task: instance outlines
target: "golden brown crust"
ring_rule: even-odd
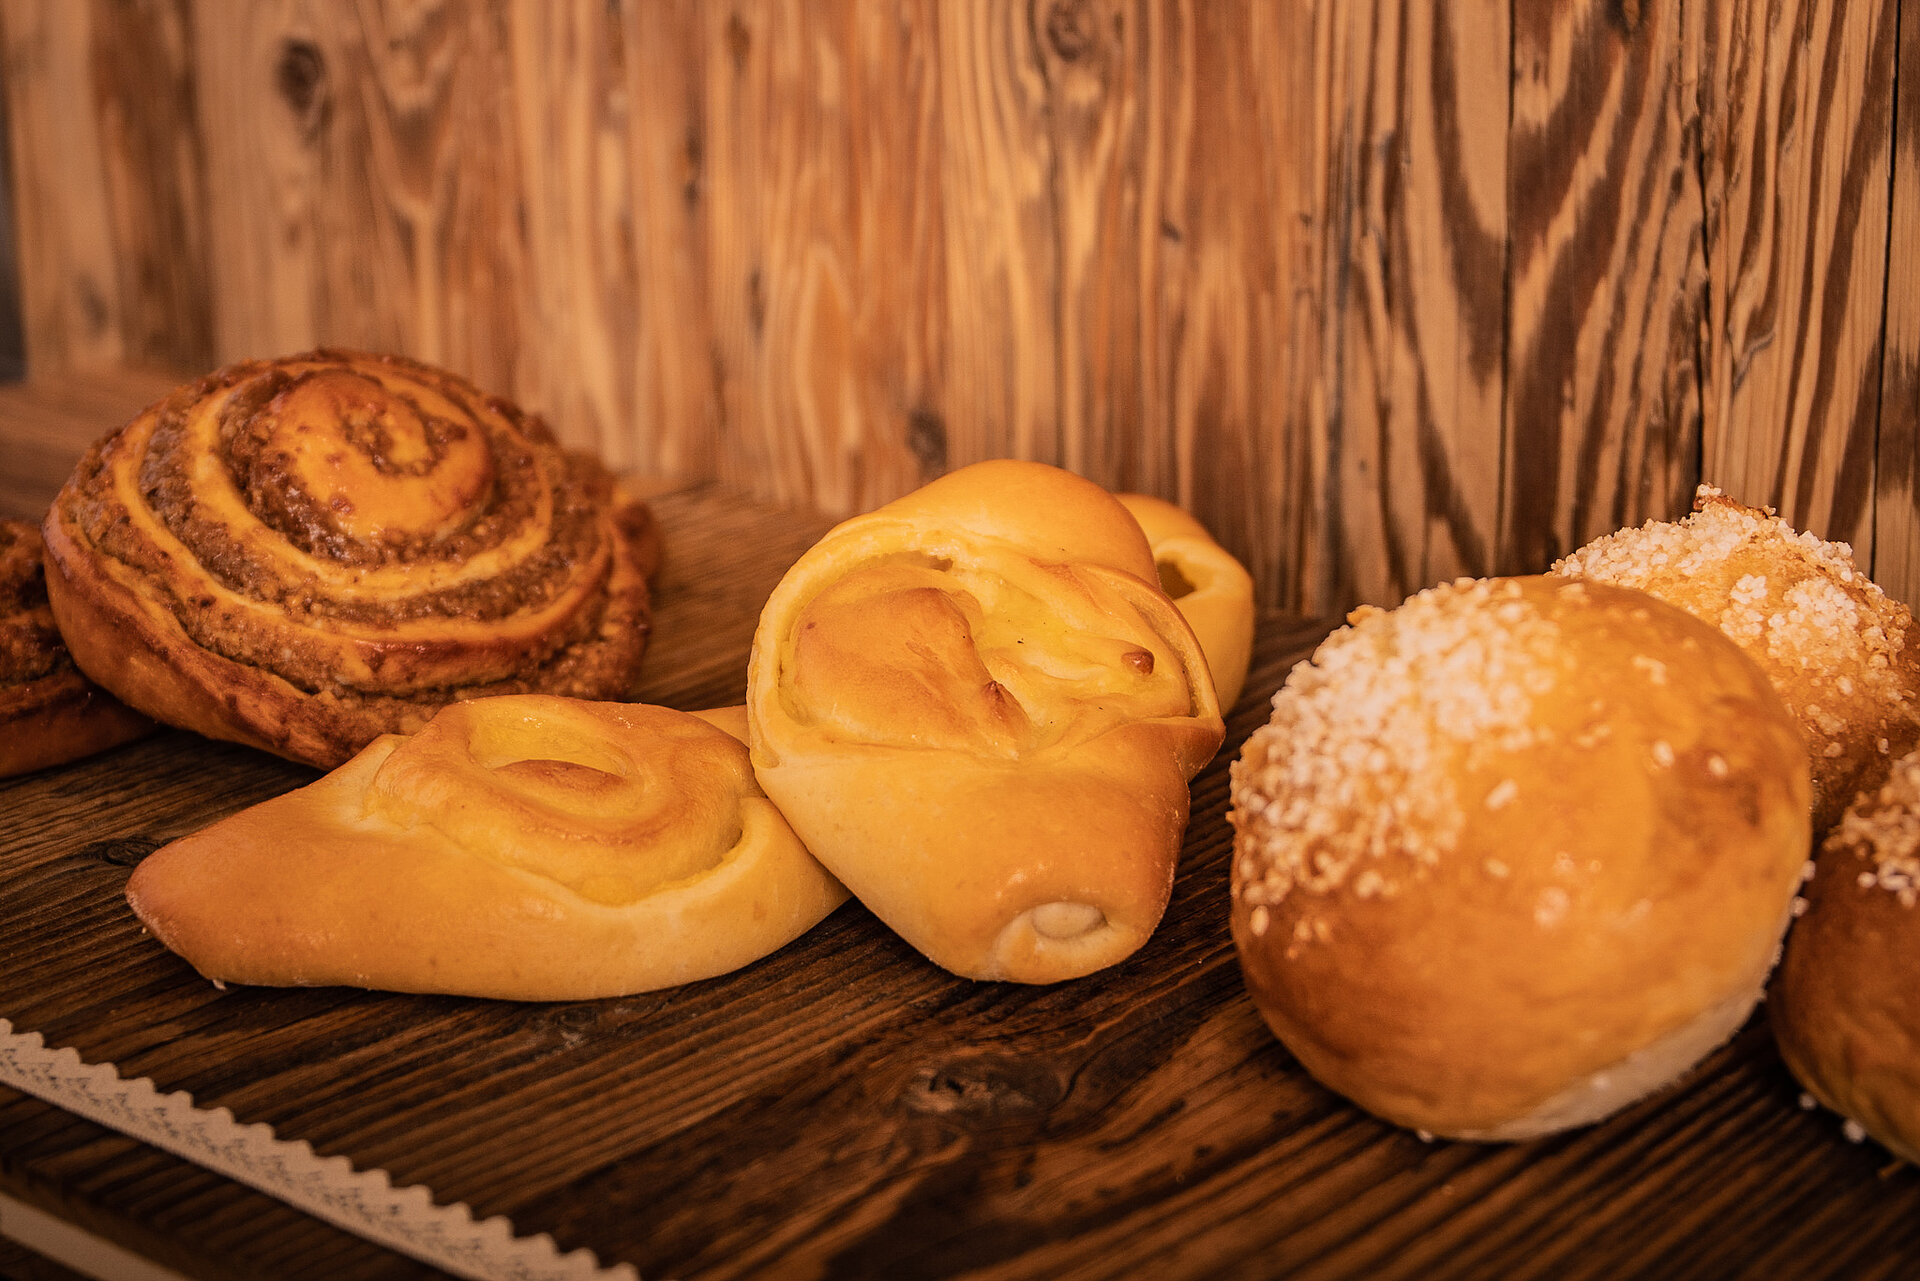
[[[1422,592],[1394,611],[1363,610],[1293,673],[1233,770],[1232,929],[1251,994],[1274,1031],[1318,1079],[1376,1113],[1409,1127],[1467,1138],[1514,1138],[1591,1121],[1674,1077],[1735,1028],[1758,996],[1804,868],[1808,840],[1806,759],[1798,732],[1765,677],[1730,641],[1698,620],[1635,591],[1548,577],[1455,584]]]
[[[749,963],[799,936],[845,899],[845,891],[811,858],[755,783],[744,743],[695,716],[657,707],[524,695],[468,701],[447,707],[418,735],[384,737],[319,782],[254,807],[157,851],[141,863],[127,886],[128,901],[154,935],[211,979],[266,985],[342,985],[530,1000],[588,999],[648,990],[717,975]]]
[[[1769,1015],[1784,1061],[1810,1093],[1905,1159],[1920,1164],[1920,752],[1902,758],[1878,792],[1860,797],[1822,847],[1808,896],[1808,908],[1791,930],[1780,970],[1769,994]]]
[[[1138,521],[1152,548],[1161,585],[1192,627],[1205,652],[1223,711],[1238,702],[1250,662],[1254,633],[1254,597],[1251,577],[1239,561],[1219,545],[1200,522],[1177,505],[1146,495],[1120,494],[1116,496]]]
[[[763,785],[816,854],[881,918],[939,965],[971,977],[1050,983],[1116,963],[1144,943],[1164,911],[1189,807],[1188,781],[1218,748],[1223,728],[1204,657],[1189,627],[1156,585],[1152,555],[1135,521],[1099,486],[1042,464],[997,461],[964,469],[831,532],[792,568],[764,607],[750,663],[748,708],[755,767]]]
[[[1892,763],[1920,742],[1920,648],[1910,638],[1914,622],[1906,606],[1888,597],[1852,563],[1850,548],[1799,532],[1768,510],[1744,507],[1703,484],[1691,515],[1681,522],[1652,522],[1597,539],[1555,565],[1555,572],[1644,590],[1722,629],[1767,673],[1807,737],[1812,768],[1814,834],[1817,840],[1834,825],[1857,794],[1877,788]]]
[[[59,634],[47,598],[42,563],[42,543],[37,529],[24,522],[0,519],[0,777],[61,764],[150,733],[153,722],[116,701],[79,672]]]
[[[617,499],[611,478],[595,460],[561,451],[546,425],[451,375],[401,358],[328,351],[229,367],[176,391],[91,450],[57,500],[45,524],[51,602],[79,665],[99,683],[160,720],[331,768],[382,733],[412,731],[452,700],[525,691],[614,699],[631,695],[650,622],[646,575],[659,558],[659,538],[646,507]]]

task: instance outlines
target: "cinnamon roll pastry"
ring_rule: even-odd
[[[754,764],[763,787],[817,856],[880,918],[938,964],[963,976],[1040,983],[1076,977],[1123,960],[1148,938],[1164,912],[1189,811],[1188,781],[1219,747],[1224,729],[1205,658],[1187,623],[1158,585],[1153,557],[1139,526],[1110,494],[1088,481],[1037,463],[998,461],[967,467],[832,531],[793,566],[763,608],[750,661],[747,704]]]
[[[531,691],[608,700],[631,695],[649,628],[648,576],[658,559],[658,539],[646,506],[620,500],[609,472],[590,456],[564,451],[544,422],[446,372],[398,357],[323,350],[282,360],[239,363],[182,388],[91,449],[57,499],[45,525],[49,597],[79,667],[127,703],[163,721],[331,769],[383,733],[419,730],[438,708],[458,699]]]
[[[1254,631],[1254,605],[1252,579],[1243,565],[1221,546],[1197,519],[1175,504],[1151,496],[1126,493],[1115,495],[1141,525],[1154,555],[1158,577],[1163,588],[1192,627],[1206,655],[1222,709],[1231,709],[1239,700],[1250,662]]]
[[[47,601],[39,530],[24,521],[0,520],[0,777],[68,762],[132,739],[153,729],[151,721],[118,702],[80,674],[62,640]]]
[[[719,975],[750,963],[799,936],[845,900],[846,892],[807,852],[755,782],[744,743],[702,716],[641,704],[590,703],[537,694],[473,700],[448,706],[413,736],[384,736],[319,782],[255,806],[159,850],[139,864],[125,891],[134,912],[156,937],[210,979],[263,985],[331,985],[528,1000],[578,1000],[634,993]]]

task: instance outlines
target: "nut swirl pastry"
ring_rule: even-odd
[[[1069,979],[1118,962],[1147,940],[1164,911],[1189,810],[1188,781],[1219,747],[1224,729],[1205,658],[1187,623],[1157,585],[1153,557],[1137,523],[1097,485],[1043,464],[998,460],[965,468],[832,531],[791,568],[764,606],[749,667],[748,710],[754,764],[762,785],[816,855],[881,919],[935,962],[963,976],[1037,983]]]
[[[810,856],[755,782],[743,741],[725,730],[730,713],[690,714],[659,707],[523,695],[466,701],[444,709],[416,735],[382,737],[345,765],[312,785],[262,803],[158,850],[139,865],[127,886],[128,903],[156,937],[211,979],[268,985],[339,985],[527,1000],[576,1000],[626,994],[712,977],[750,963],[802,934],[844,901],[847,893]]]
[[[417,731],[441,705],[463,698],[534,691],[603,700],[630,695],[649,629],[648,575],[657,563],[658,540],[645,505],[621,501],[605,468],[589,456],[563,451],[544,422],[446,372],[398,357],[324,350],[273,361],[239,363],[180,389],[92,448],[59,496],[45,524],[50,602],[80,668],[127,703],[167,722],[330,769],[383,733]]]
[[[114,699],[79,673],[60,637],[45,595],[41,536],[35,527],[23,521],[0,520],[0,777],[64,763],[135,738],[152,729],[152,722]]]

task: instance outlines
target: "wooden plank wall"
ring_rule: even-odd
[[[1534,570],[1597,533],[1682,511],[1700,476],[1854,547],[1898,596],[1920,600],[1915,444],[1919,391],[1920,23],[1895,0],[1353,0],[1308,5],[1267,0],[255,0],[0,0],[28,358],[35,377],[137,362],[187,370],[326,342],[406,350],[518,397],[617,464],[721,481],[758,496],[851,513],[978,457],[1032,456],[1189,503],[1250,566],[1267,601],[1310,612],[1384,601],[1455,574]]]

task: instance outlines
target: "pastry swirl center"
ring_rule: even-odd
[[[291,379],[233,433],[228,452],[238,483],[268,523],[312,547],[343,541],[362,546],[397,546],[444,540],[466,527],[486,504],[495,486],[495,463],[486,433],[459,419],[460,407],[441,403],[423,386],[418,399],[346,369],[321,369]]]

